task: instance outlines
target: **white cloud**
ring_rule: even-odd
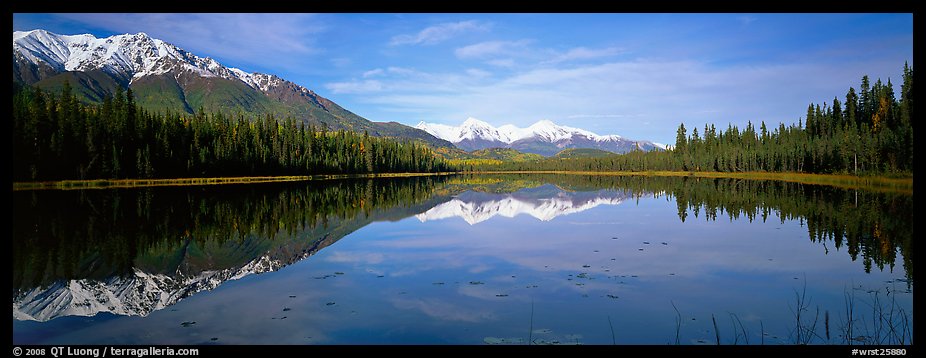
[[[508,58],[504,58],[506,59],[495,59],[487,61],[485,62],[488,64],[494,66],[508,68],[514,67],[516,64],[514,59]]]
[[[487,31],[491,26],[491,24],[473,20],[454,22],[443,23],[428,27],[420,31],[416,34],[406,34],[394,36],[390,41],[390,45],[394,46],[401,45],[433,45],[444,41],[456,35],[467,32],[478,32]]]
[[[418,72],[412,69],[393,66],[389,66],[391,67],[388,67],[388,73],[393,74],[405,76],[409,76],[413,75],[418,74]]]
[[[517,41],[488,41],[462,47],[455,50],[456,57],[463,59],[482,59],[499,55],[508,56],[515,55],[524,50],[530,42],[529,40],[519,40]]]
[[[568,61],[593,59],[618,55],[624,52],[622,49],[615,47],[610,47],[598,49],[591,49],[584,47],[575,47],[564,53],[558,54],[548,61],[548,63],[556,63]]]
[[[354,81],[327,83],[325,87],[335,93],[341,94],[342,93],[366,93],[379,92],[384,89],[384,84],[377,80],[366,80],[362,81]]]
[[[382,76],[385,72],[383,69],[379,68],[371,70],[370,70],[363,73],[361,77],[365,78],[377,76]]]
[[[484,70],[472,68],[466,70],[466,73],[471,76],[477,78],[481,78],[490,77],[492,74],[489,72]]]
[[[736,19],[743,25],[749,25],[754,22],[757,21],[757,18],[753,16],[738,16]]]

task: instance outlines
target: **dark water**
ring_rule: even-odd
[[[909,194],[877,193],[789,183],[742,180],[545,175],[488,175],[140,189],[14,192],[13,265],[13,343],[66,344],[528,344],[717,344],[778,344],[910,343],[912,333],[913,264],[912,249],[913,197]]]

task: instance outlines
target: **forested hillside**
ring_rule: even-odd
[[[105,97],[100,105],[80,103],[66,82],[60,95],[30,87],[20,87],[14,82],[13,105],[13,176],[16,181],[37,180],[119,178],[161,178],[215,176],[288,175],[401,172],[422,172],[445,171],[450,169],[440,158],[436,158],[428,147],[414,142],[404,142],[341,130],[333,133],[289,118],[281,120],[268,116],[250,118],[243,115],[231,116],[220,113],[208,114],[200,110],[194,115],[183,113],[152,113],[137,105],[131,89]]]

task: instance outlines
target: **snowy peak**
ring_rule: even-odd
[[[627,140],[618,135],[600,135],[583,129],[559,125],[549,120],[541,120],[525,128],[507,124],[497,128],[484,121],[473,118],[469,118],[459,126],[453,126],[421,122],[414,127],[424,130],[437,137],[451,142],[464,150],[473,150],[497,147],[506,147],[544,155],[552,155],[560,150],[568,148],[593,148],[622,153],[635,149],[650,150],[658,149],[652,142]]]
[[[462,139],[474,139],[495,140],[510,144],[519,140],[537,137],[550,142],[568,139],[575,135],[581,135],[594,140],[606,140],[614,137],[621,138],[614,135],[602,136],[586,130],[565,126],[560,126],[549,120],[541,120],[525,128],[520,128],[513,125],[507,124],[497,128],[484,121],[470,117],[459,126],[453,126],[421,122],[414,127],[427,131],[440,138],[453,142],[458,142]]]
[[[143,33],[116,35],[104,38],[97,38],[90,34],[74,35],[59,35],[43,30],[13,31],[13,50],[28,61],[34,64],[43,63],[58,71],[81,71],[100,70],[130,82],[145,76],[171,74],[177,77],[187,72],[203,77],[218,77],[231,80],[240,80],[252,88],[267,92],[288,82],[276,76],[257,73],[248,73],[239,69],[226,67],[211,58],[196,56],[176,46]],[[300,87],[303,92],[309,91]]]

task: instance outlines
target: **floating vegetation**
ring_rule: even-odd
[[[211,336],[210,341],[216,341],[220,338],[216,337],[212,337]]]
[[[666,242],[661,242],[662,245],[666,245],[667,247],[668,243]]]
[[[643,244],[648,245],[651,243],[647,241],[644,241]]]
[[[494,296],[499,297],[508,297],[508,294],[497,294]]]
[[[183,327],[189,327],[196,324],[196,322],[194,321],[186,321],[179,324]]]
[[[442,282],[433,282],[432,285],[443,285],[446,283]]]
[[[285,307],[284,309],[283,307],[283,312],[291,311],[291,308]]]
[[[338,275],[343,275],[346,273],[342,272],[336,272],[333,274]]]
[[[472,285],[483,285],[484,283],[485,282],[477,281],[470,281],[469,284]]]
[[[607,294],[606,297],[613,299],[617,299],[620,297],[616,295]]]
[[[298,296],[294,295],[290,295],[289,298],[295,298]]]
[[[581,267],[585,268],[589,268],[592,266],[588,265],[584,265]]]
[[[334,302],[327,302],[326,304],[327,306],[331,306],[337,304]]]

